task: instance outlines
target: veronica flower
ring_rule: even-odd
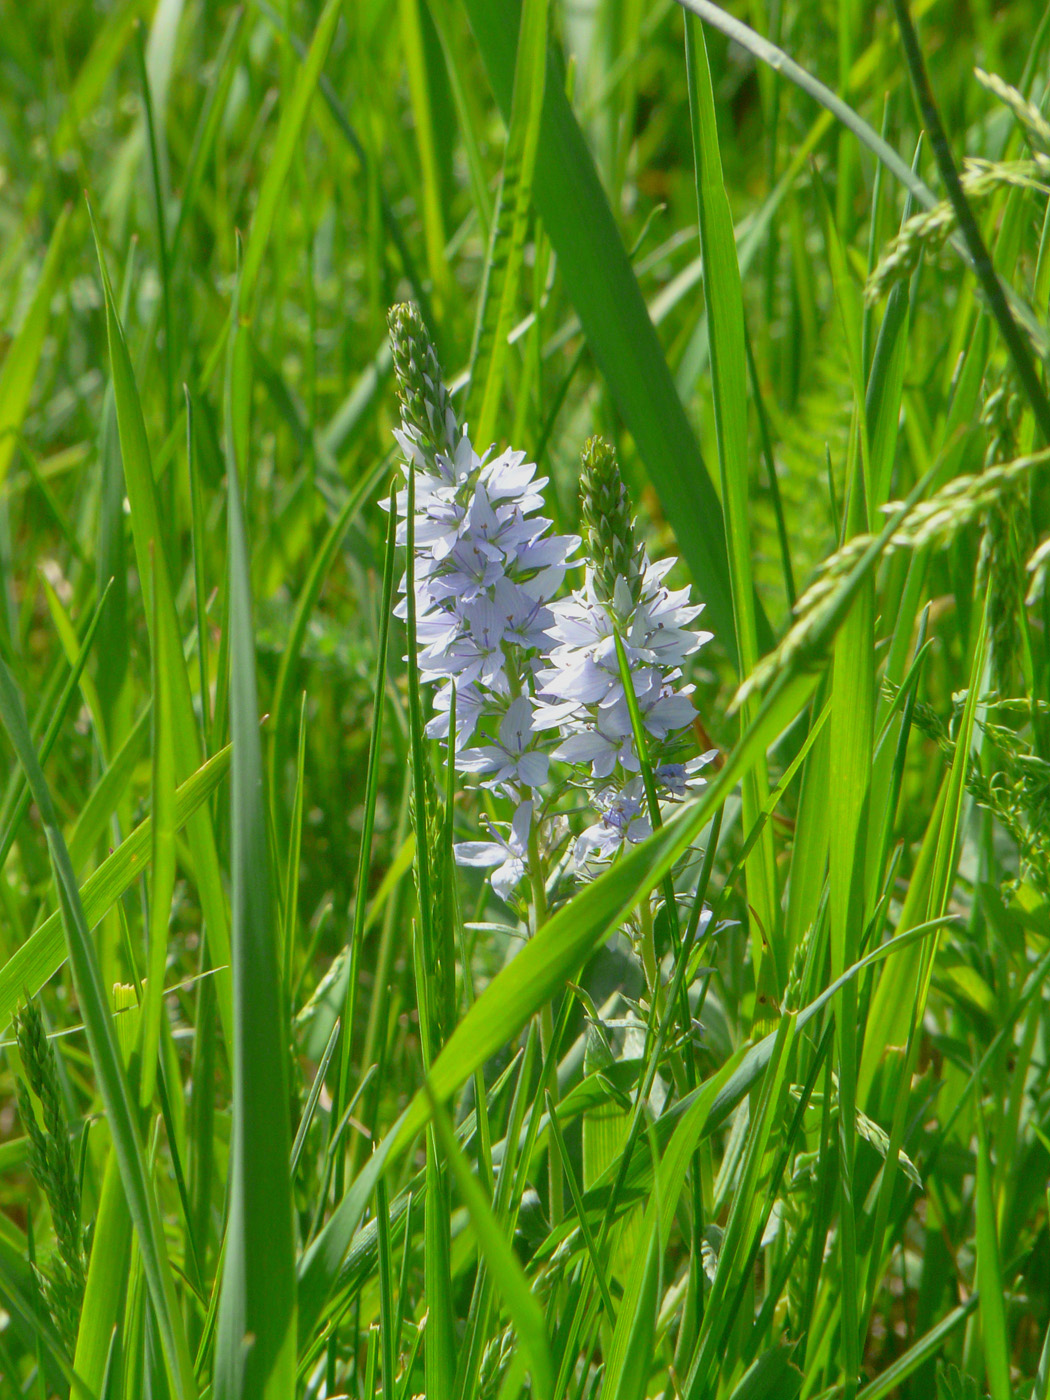
[[[585,830],[576,840],[573,855],[578,868],[592,859],[607,860],[616,854],[626,842],[634,844],[643,840],[651,834],[652,829],[645,805],[645,795],[641,780],[636,778],[621,788],[611,787],[601,789],[594,794],[593,801],[600,814],[597,822]]]
[[[502,899],[508,900],[525,874],[532,814],[532,802],[526,801],[518,805],[505,837],[496,829],[490,827],[491,841],[459,842],[454,848],[455,860],[461,865],[485,868],[495,867],[490,877],[491,886]]]
[[[516,814],[509,838],[459,846],[457,858],[471,864],[494,864],[496,851],[505,852],[492,879],[493,888],[506,899],[525,872],[528,852],[519,837],[526,811],[525,838],[532,820],[533,790],[546,780],[553,737],[532,723],[537,658],[549,649],[550,604],[580,542],[579,537],[550,534],[551,521],[539,515],[545,481],[520,450],[479,453],[456,418],[426,331],[415,309],[401,306],[391,314],[391,335],[403,417],[395,436],[403,452],[405,476],[414,478],[413,567],[419,671],[423,680],[438,686],[427,734],[448,739],[454,690],[457,730],[452,743],[457,767],[515,802]],[[408,489],[397,493],[398,542],[408,543]],[[407,617],[407,597],[395,608],[398,616]],[[401,582],[402,594],[408,589],[407,573]]]
[[[551,603],[550,654],[537,673],[538,711],[533,724],[540,730],[556,729],[562,738],[551,756],[590,771],[583,780],[601,817],[577,840],[577,862],[612,857],[626,841],[641,840],[649,831],[639,774],[641,766],[615,640],[620,636],[660,798],[675,801],[703,782],[698,771],[714,758],[714,750],[682,762],[676,752],[695,715],[691,686],[683,683],[682,664],[712,637],[693,626],[703,607],[690,602],[688,589],[670,590],[664,581],[675,560],[650,562],[643,547],[637,543],[624,489],[612,449],[598,438],[585,447],[581,497],[589,557],[584,586],[568,598]]]
[[[457,766],[464,772],[488,775],[482,786],[490,787],[511,786],[533,789],[546,782],[549,768],[549,755],[533,747],[534,733],[532,722],[533,707],[529,699],[522,695],[511,701],[499,724],[498,738],[495,742],[463,750],[457,758]]]

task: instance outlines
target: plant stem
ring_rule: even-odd
[[[530,828],[528,848],[528,868],[531,891],[529,914],[530,933],[534,935],[547,919],[547,909],[544,864],[539,844],[538,828],[534,820]],[[559,1224],[564,1212],[564,1187],[561,1164],[556,1152],[550,1151],[548,1155],[550,1216],[552,1225]],[[553,1013],[549,1000],[544,1005],[539,1014],[540,1044],[545,1063],[551,1051],[554,1037]],[[558,1090],[556,1066],[553,1066],[549,1079],[549,1091],[556,1103]]]

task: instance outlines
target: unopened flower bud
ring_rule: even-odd
[[[392,307],[388,320],[403,426],[411,432],[426,461],[431,463],[436,453],[453,453],[456,445],[456,421],[449,394],[444,384],[433,344],[417,308],[410,302]]]
[[[613,603],[617,578],[626,580],[633,604],[638,603],[644,562],[643,552],[637,544],[625,487],[621,478],[614,450],[603,438],[595,436],[588,440],[582,452],[581,488],[581,515],[586,534],[587,551],[593,567],[593,582],[596,598],[603,604]]]

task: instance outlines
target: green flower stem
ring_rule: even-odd
[[[662,819],[647,746],[647,739],[633,684],[633,679],[618,625],[613,630],[620,672],[632,725],[632,731],[641,769],[651,824],[654,831],[662,827]],[[696,1086],[697,1080],[691,1033],[693,1025],[685,986],[680,992],[678,1009],[684,1038],[684,1059],[686,1080],[690,1090]],[[676,899],[672,877],[668,874],[662,885],[673,950],[676,961],[683,955]],[[663,995],[653,947],[654,966],[650,989],[655,999]],[[643,963],[644,959],[644,921],[649,920],[651,937],[651,913],[645,908],[646,900],[643,904]]]
[[[531,893],[528,917],[530,932],[534,936],[546,921],[547,909],[545,881],[546,877],[545,866],[539,844],[538,826],[534,820],[530,827],[528,850],[528,870]],[[550,1217],[552,1226],[560,1223],[564,1213],[564,1184],[561,1164],[556,1152],[548,1151]],[[550,1054],[554,1038],[553,1008],[548,1000],[539,1012],[539,1025],[541,1049],[545,1063]],[[548,1088],[553,1100],[557,1101],[558,1089],[556,1067],[554,1067]]]
[[[660,981],[658,961],[656,952],[651,903],[646,897],[639,906],[641,921],[641,954],[643,967],[658,1014],[662,1014],[663,1004],[663,989]]]

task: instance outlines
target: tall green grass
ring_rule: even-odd
[[[713,5],[707,0],[427,0],[27,3],[0,24],[0,708],[7,764],[0,776],[0,1395],[149,1396],[769,1400],[1050,1398],[1050,839],[1050,495],[1047,488],[1050,121],[1045,112],[1050,20],[1041,5],[853,4]],[[428,702],[391,603],[405,561],[384,508],[398,473],[387,307],[415,300],[472,427],[539,460],[558,530],[576,527],[580,447],[596,431],[615,443],[652,555],[677,554],[715,638],[694,668],[701,748],[723,751],[706,789],[599,878],[561,893],[533,934],[450,854],[486,813],[422,732]],[[654,924],[663,993],[650,998],[625,929],[670,888],[684,914]],[[53,1055],[43,1054],[19,1005],[37,1004]]]

